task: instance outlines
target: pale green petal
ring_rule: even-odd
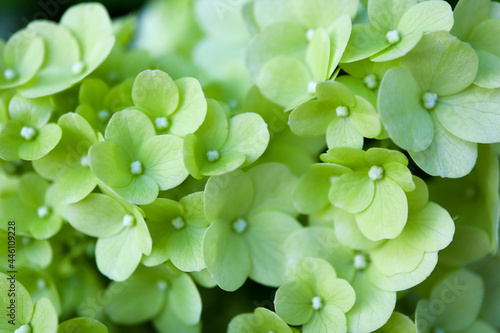
[[[355,293],[353,289],[349,283],[346,280],[333,278],[326,281],[320,285],[318,291],[322,298],[328,305],[332,305],[340,309],[344,313],[348,312],[353,306],[355,302]]]
[[[395,67],[386,72],[379,89],[378,107],[381,119],[390,136],[397,145],[405,149],[420,151],[425,149],[431,144],[434,133],[434,128],[432,120],[427,110],[425,110],[421,104],[421,98],[424,93],[410,73],[402,67]]]
[[[26,141],[19,146],[19,158],[26,160],[35,160],[40,158],[44,156],[50,152],[57,145],[61,138],[62,134],[62,130],[58,125],[54,124],[49,124],[41,128],[34,140],[30,141]]]
[[[319,171],[312,169],[310,171],[301,176],[293,190],[292,193],[293,204],[298,211],[304,214],[312,214],[324,208],[329,204],[328,195],[330,188],[330,181],[331,173]]]
[[[201,324],[192,325],[188,325],[184,323],[181,319],[177,317],[174,310],[175,306],[165,306],[163,310],[160,315],[153,319],[153,324],[158,332],[163,333],[177,332],[182,333],[199,333],[201,330]]]
[[[137,75],[132,90],[132,97],[135,106],[144,111],[153,121],[157,117],[165,117],[173,113],[176,109],[179,103],[179,92],[176,84],[168,74],[160,70],[145,70]]]
[[[175,112],[170,119],[172,123],[169,129],[170,133],[182,137],[189,133],[194,133],[200,126],[203,122],[207,113],[207,103],[201,86],[197,79],[187,77],[189,78],[181,78],[175,82],[179,91],[179,104]]]
[[[346,117],[335,117],[328,127],[326,136],[328,148],[339,147],[351,147],[361,149],[363,146],[364,141],[363,137],[354,127],[350,118]]]
[[[349,88],[338,82],[332,81],[327,81],[319,83],[316,87],[316,93],[318,100],[324,104],[326,108],[330,108],[330,112],[334,113],[336,107],[341,105],[346,106],[349,108],[354,108],[356,102],[355,97],[349,89]]]
[[[211,176],[222,175],[235,170],[240,167],[244,164],[246,159],[246,155],[237,152],[233,153],[228,151],[221,156],[216,161],[212,162],[205,161],[200,170],[200,174],[204,176]]]
[[[263,29],[272,24],[278,22],[283,21],[290,22],[294,22],[296,18],[293,12],[289,6],[289,1],[285,0],[254,0],[253,3],[253,11],[255,19],[260,28]]]
[[[355,95],[356,106],[351,110],[350,117],[351,123],[355,130],[360,134],[365,137],[369,138],[373,138],[379,135],[381,131],[382,127],[378,113],[372,104],[362,97]]]
[[[205,212],[207,219],[211,221],[218,218],[224,218],[231,221],[244,215],[251,206],[254,194],[254,187],[249,176],[238,170],[219,176],[214,176],[209,179],[206,185],[204,193]]]
[[[497,66],[500,61],[500,50],[497,45],[500,31],[500,26],[498,20],[490,19],[480,23],[473,29],[469,39],[470,44],[475,50],[479,58],[479,67],[478,74],[474,82],[478,85],[487,88],[496,88],[500,87],[500,73]],[[483,8],[476,10],[479,11],[483,11]]]
[[[400,237],[406,241],[409,244],[419,249],[430,252],[438,251],[448,246],[452,241],[455,229],[454,223],[448,212],[440,206],[430,201],[425,208],[416,213],[409,215],[408,221]]]
[[[94,319],[86,318],[72,318],[74,319],[67,320],[60,324],[57,329],[57,333],[72,333],[76,329],[91,333],[108,333],[108,330],[105,325]]]
[[[243,238],[231,230],[230,222],[220,219],[215,221],[208,227],[203,240],[203,256],[208,270],[220,288],[226,291],[233,291],[239,288],[243,285],[251,271],[251,261],[247,244]]]
[[[379,241],[372,241],[365,237],[361,232],[356,224],[355,215],[349,213],[341,209],[334,208],[332,215],[334,222],[334,229],[336,236],[340,243],[344,245],[353,249],[361,250],[365,250],[377,247],[383,243],[383,240]]]
[[[309,322],[305,323],[302,331],[305,333],[337,333],[346,332],[347,328],[346,322],[346,318],[344,314],[337,306],[328,304],[318,311],[315,311]]]
[[[382,327],[375,332],[380,333],[400,333],[404,332],[409,333],[416,333],[415,325],[409,317],[402,314],[398,312],[394,312],[387,323]]]
[[[416,176],[413,176],[413,181],[415,185],[415,190],[411,192],[406,193],[408,204],[409,210],[409,214],[412,214],[418,212],[426,207],[429,200],[429,191],[427,186],[425,182],[420,178]]]
[[[277,287],[285,281],[285,267],[287,262],[284,247],[285,241],[290,234],[301,227],[299,223],[293,218],[286,214],[272,211],[264,211],[249,215],[248,220],[248,229],[244,232],[243,237],[247,243],[252,264],[252,268],[249,276],[257,282],[264,285]]]
[[[279,287],[275,296],[274,304],[277,314],[286,322],[290,325],[302,325],[307,323],[313,316],[312,298],[316,296],[310,288],[299,280],[294,280]]]
[[[176,267],[185,272],[198,271],[205,268],[205,264],[202,253],[202,243],[206,228],[200,228],[187,226],[183,229],[172,233],[167,245],[166,250],[167,256]]]
[[[293,107],[313,97],[312,93],[308,91],[308,85],[313,79],[309,70],[305,64],[299,59],[288,56],[279,56],[267,62],[263,67],[260,72],[257,80],[257,84],[263,95],[272,101],[280,105],[288,108]]]
[[[60,202],[67,204],[75,203],[85,198],[88,194],[92,192],[95,187],[97,183],[94,175],[91,170],[87,167],[80,167],[72,170],[65,174],[58,183],[57,190],[57,197]]]
[[[353,172],[342,175],[335,181],[330,188],[329,197],[330,202],[335,206],[343,209],[351,213],[358,213],[368,208],[374,199],[375,191],[375,184],[366,174],[366,172]]]
[[[21,130],[23,126],[20,122],[10,120],[3,124],[2,130],[0,136],[0,158],[7,161],[13,161],[19,159],[18,153],[19,147],[26,141],[20,135]]]
[[[370,0],[368,8],[368,14],[371,24],[378,29],[382,31],[387,31],[396,29],[401,19],[406,12],[412,7],[418,3],[417,0]]]
[[[457,225],[453,239],[449,246],[440,252],[440,260],[448,265],[459,266],[469,264],[482,258],[491,253],[491,244],[489,235],[484,231],[478,228],[465,225]]]
[[[452,178],[457,178],[465,176],[471,171],[475,164],[477,157],[477,144],[465,141],[455,136],[446,130],[433,113],[432,115],[434,126],[434,137],[433,141],[429,147],[422,151],[409,151],[410,155],[417,165],[430,175]]]
[[[23,285],[22,286],[18,280],[15,281],[16,293],[16,328],[24,324],[28,324],[32,317],[34,308],[32,299],[29,293]],[[4,296],[0,298],[0,305],[4,310],[0,316],[1,320],[0,325],[0,330],[5,330],[8,332],[12,332],[12,325],[7,322],[12,319],[7,314],[6,308],[10,305],[10,297],[5,297],[8,295],[10,287],[10,280],[7,279],[10,276],[0,273],[0,292],[2,292]]]
[[[456,95],[440,98],[435,110],[437,117],[442,125],[452,134],[466,141],[481,143],[492,143],[500,141],[500,89],[486,89],[473,85]]]
[[[500,87],[500,73],[499,69],[500,61],[500,57],[493,53],[487,51],[479,50],[475,50],[478,56],[479,62],[478,73],[474,81],[474,84],[486,88],[494,89]]]
[[[263,333],[271,330],[282,333],[292,333],[291,329],[286,324],[277,314],[263,307],[259,307],[255,309],[254,313],[247,313],[238,315],[232,319],[228,326],[228,333],[253,332]]]
[[[206,165],[206,158],[207,150],[205,146],[203,141],[199,139],[195,134],[189,134],[184,137],[183,142],[183,159],[184,165],[187,170],[192,177],[196,179],[202,179],[201,169]],[[240,162],[243,163],[244,159]]]
[[[328,78],[332,76],[340,61],[346,49],[351,33],[352,29],[352,25],[351,18],[347,15],[344,14],[335,20],[328,30],[330,37],[330,46],[331,44]],[[350,5],[354,3],[353,1],[343,0],[345,3]]]
[[[149,118],[143,113],[133,109],[129,109],[114,114],[110,120],[106,128],[105,135],[106,140],[119,145],[127,154],[132,161],[135,161],[137,155],[142,144],[147,140],[155,135],[155,130]]]
[[[464,41],[468,40],[472,29],[480,22],[488,18],[491,2],[490,0],[460,0],[457,4],[454,10],[454,25],[450,32],[459,38]]]
[[[127,228],[111,238],[100,238],[97,240],[95,253],[96,257],[97,266],[100,272],[112,280],[117,281],[123,281],[129,278],[138,266],[141,259],[142,253],[137,243],[135,230],[131,228]]]
[[[386,48],[390,45],[387,41],[384,33],[370,25],[362,24],[358,24],[352,26],[352,32],[348,43],[344,53],[341,59],[341,62],[349,63],[367,58],[377,53]]]
[[[411,192],[415,190],[415,184],[414,184],[411,172],[408,167],[400,163],[394,162],[384,163],[383,166],[384,172],[386,176],[395,182],[406,192]]]
[[[31,235],[36,239],[47,239],[51,237],[57,233],[61,228],[63,222],[61,217],[55,214],[53,214],[45,218],[36,218],[32,220],[29,229]]]
[[[270,137],[267,125],[260,115],[253,113],[244,113],[232,117],[229,122],[229,134],[223,146],[221,147],[220,152],[223,154],[227,152],[233,152],[245,154],[246,158],[245,162],[243,166],[249,165],[258,159],[264,152],[269,142]]]
[[[31,319],[30,325],[35,332],[54,332],[57,330],[58,322],[58,316],[54,307],[54,306],[48,298],[42,297],[35,303],[34,307],[33,316]]]
[[[317,28],[314,32],[314,34],[310,40],[306,53],[306,57],[305,59],[307,64],[311,70],[313,76],[316,81],[320,81],[328,79],[329,73],[330,45],[330,39],[328,35],[326,30],[322,28]]]
[[[478,67],[478,58],[474,51],[470,46],[454,37],[445,31],[436,31],[425,34],[412,51],[407,54],[401,61],[401,65],[409,70],[423,91],[428,91],[443,96],[454,94],[468,87],[474,80],[476,76]],[[428,52],[432,49],[436,50],[436,52]]]
[[[105,184],[112,187],[123,187],[129,185],[133,178],[131,171],[130,165],[132,161],[130,158],[120,146],[112,142],[106,142],[99,142],[90,147],[89,153],[90,167],[95,176]]]
[[[290,6],[301,23],[308,28],[327,27],[331,25],[340,14],[347,14],[354,18],[358,5],[358,1],[334,1],[324,2],[320,0],[290,0]]]
[[[294,134],[302,136],[317,136],[326,133],[328,126],[335,117],[335,111],[330,109],[318,100],[313,100],[304,103],[295,108],[290,114],[289,123],[290,127]]]
[[[381,246],[371,250],[370,255],[374,266],[383,274],[387,276],[391,276],[402,273],[408,273],[414,271],[421,262],[424,255],[424,251],[416,248],[407,243],[402,237],[397,237],[397,238],[389,240]]]
[[[208,98],[207,103],[207,113],[202,125],[201,125],[196,134],[208,149],[209,150],[219,149],[223,145],[227,138],[229,129],[229,124],[226,113],[222,107],[217,101]]]
[[[184,166],[182,151],[182,140],[175,136],[166,134],[153,137],[149,139],[141,146],[138,157],[144,168],[144,174],[150,177],[156,181],[162,191],[170,189],[178,185],[184,181],[189,174]]]
[[[45,203],[45,199],[46,193],[49,187],[49,183],[41,177],[35,173],[31,172],[25,174],[19,179],[18,186],[18,192],[22,202],[28,207],[34,210]]]
[[[408,207],[404,191],[392,180],[386,178],[377,182],[375,186],[375,193],[372,204],[364,211],[356,215],[356,221],[362,233],[369,239],[374,241],[386,238],[391,239],[397,237],[402,231],[406,223],[408,215]]]
[[[371,332],[379,328],[387,322],[391,315],[395,306],[396,300],[396,292],[383,291],[374,286],[371,282],[366,272],[359,272],[354,279],[352,285],[356,293],[356,301],[353,308],[346,314],[347,318],[349,332]]]
[[[9,107],[9,114],[12,119],[21,122],[23,125],[32,127],[36,129],[41,129],[49,120],[52,114],[53,108],[48,98],[32,99],[25,98],[20,95],[16,95],[10,100]]]
[[[497,329],[487,322],[486,322],[482,320],[476,320],[472,325],[465,329],[459,332],[462,333],[473,333],[477,332],[486,333],[497,333],[498,331]]]
[[[202,309],[201,299],[196,286],[188,274],[183,274],[173,280],[169,286],[170,289],[167,294],[167,302],[166,307],[169,307],[173,309],[173,313],[186,325],[194,325],[199,322]]]
[[[123,187],[114,187],[110,189],[121,198],[131,203],[139,205],[143,205],[151,203],[158,197],[159,187],[157,183],[154,179],[147,175],[145,174],[136,177],[132,177],[132,181],[127,185]]]

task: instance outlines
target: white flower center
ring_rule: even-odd
[[[338,117],[347,117],[349,114],[349,110],[347,106],[338,106],[336,109],[336,113]]]
[[[4,76],[7,81],[10,81],[14,79],[17,75],[17,74],[14,69],[7,68],[4,72]]]
[[[33,128],[28,126],[23,126],[25,127],[22,127],[20,134],[22,137],[28,141],[31,141],[36,135],[37,131]]]
[[[308,29],[306,32],[306,37],[309,41],[310,40],[313,38],[315,31],[314,29]]]
[[[366,76],[365,76],[363,80],[365,84],[369,89],[373,89],[377,88],[378,84],[378,80],[375,74],[370,74]]]
[[[46,281],[44,279],[40,278],[37,281],[37,288],[40,289],[44,289],[46,286]]]
[[[322,299],[318,296],[314,296],[312,300],[312,306],[314,310],[318,310],[322,308],[323,306]]]
[[[430,110],[434,108],[436,105],[438,99],[438,95],[436,93],[426,92],[425,92],[422,97],[423,105],[426,109]]]
[[[155,125],[158,130],[162,130],[167,128],[169,124],[168,119],[165,117],[158,117],[156,118],[155,119]]]
[[[85,63],[82,61],[78,61],[72,65],[71,70],[72,74],[77,75],[81,74],[83,71],[85,67]]]
[[[186,224],[183,219],[182,217],[176,217],[176,218],[172,220],[172,224],[175,229],[180,229],[184,228]]]
[[[80,165],[83,167],[88,167],[90,165],[88,156],[86,155],[85,155],[81,157],[80,161]]]
[[[49,214],[49,208],[46,206],[45,205],[38,207],[37,212],[37,213],[40,218],[44,218],[48,216]]]
[[[368,177],[373,181],[379,180],[383,178],[384,173],[384,169],[382,167],[378,166],[372,166],[369,171],[368,173]]]
[[[104,110],[100,110],[97,114],[98,118],[101,120],[105,120],[109,118],[110,114],[108,110],[102,109]]]
[[[386,35],[386,39],[391,45],[394,44],[398,43],[400,40],[400,35],[398,31],[396,30],[390,30],[392,31],[388,31]]]
[[[367,261],[365,255],[360,254],[356,254],[354,258],[354,265],[355,269],[365,269],[367,265]]]
[[[23,325],[18,328],[13,332],[15,333],[31,333],[32,331],[31,326],[27,324],[26,324],[24,325]]]
[[[247,228],[248,224],[247,223],[244,219],[240,218],[233,223],[232,227],[235,232],[240,234],[244,232]]]
[[[307,92],[312,94],[313,93],[317,92],[316,91],[317,82],[313,81],[310,81],[308,84],[307,88]]]
[[[161,291],[165,291],[167,288],[167,283],[165,281],[161,280],[158,280],[156,284],[157,288]]]
[[[220,152],[219,154],[218,150],[209,150],[211,151],[207,151],[207,158],[209,162],[213,162],[217,161],[220,157]]]
[[[125,214],[122,220],[122,224],[126,227],[130,227],[134,225],[135,223],[135,218],[131,215],[127,214],[126,216]]]
[[[130,164],[131,173],[134,175],[139,175],[143,173],[143,167],[141,162],[139,161],[135,161]]]

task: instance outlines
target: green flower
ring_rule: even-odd
[[[150,233],[138,208],[134,205],[119,200],[107,195],[92,193],[80,202],[72,204],[68,207],[67,218],[70,224],[79,231],[90,236],[98,238],[96,246],[95,253],[98,268],[103,274],[116,281],[124,281],[131,275],[139,264],[143,254],[147,255],[151,254],[152,244]]]
[[[453,15],[450,5],[444,1],[419,2],[415,0],[368,0],[368,17],[371,24],[358,24],[353,26],[352,33],[342,58],[341,62],[352,62],[369,57],[374,61],[380,62],[392,60],[403,56],[415,47],[425,33],[438,30],[450,31],[453,24]]]
[[[356,221],[362,233],[368,238],[372,240],[390,239],[398,236],[405,226],[408,215],[408,207],[405,193],[416,189],[410,172],[407,167],[408,160],[401,152],[378,148],[372,148],[365,152],[358,149],[343,147],[331,149],[325,154],[321,155],[323,162],[332,163],[349,168],[351,170],[345,171],[333,182],[329,191],[329,200],[335,206],[356,215]]]
[[[51,185],[37,174],[33,173],[25,173],[19,180],[17,193],[11,194],[0,199],[0,215],[3,220],[8,221],[17,221],[16,230],[20,235],[29,236],[40,240],[49,238],[56,234],[60,229],[62,225],[62,218],[65,214],[66,207],[57,201],[56,197],[57,185]],[[6,223],[4,228],[7,229]]]
[[[283,282],[286,259],[283,245],[286,238],[291,232],[300,228],[299,223],[294,219],[295,211],[291,202],[290,193],[295,181],[295,177],[291,173],[286,166],[276,163],[270,163],[257,166],[246,173],[237,170],[224,175],[211,177],[207,183],[204,193],[205,215],[211,223],[206,232],[203,241],[203,257],[208,270],[221,289],[228,291],[233,291],[241,287],[248,277],[264,285],[277,286]]]
[[[142,112],[130,109],[114,114],[106,129],[104,142],[98,142],[90,148],[89,153],[90,167],[98,180],[108,189],[123,199],[136,204],[149,204],[155,200],[160,190],[165,190],[175,187],[184,181],[188,174],[182,160],[182,140],[177,137],[168,134],[155,136],[155,130],[147,116]]]
[[[178,202],[172,200],[159,198],[152,203],[141,207],[146,215],[146,221],[149,229],[152,235],[153,244],[152,253],[143,259],[143,264],[150,266],[155,266],[169,260],[179,269],[186,272],[195,271],[199,271],[205,267],[202,254],[202,241],[207,227],[209,223],[205,217],[203,201],[203,192],[195,192],[184,197]]]
[[[34,98],[50,95],[64,90],[79,82],[101,64],[108,55],[115,41],[109,16],[104,6],[98,3],[74,5],[64,13],[59,24],[45,20],[38,20],[30,23],[25,29],[25,33],[42,37],[45,47],[45,56],[42,65],[29,81],[18,87],[19,93],[25,97]]]
[[[400,67],[390,69],[382,81],[379,93],[379,110],[382,121],[394,142],[408,151],[414,160],[423,170],[432,175],[455,178],[461,177],[469,173],[475,164],[477,156],[477,143],[491,143],[500,141],[499,95],[496,91],[471,85],[477,73],[477,57],[472,48],[446,32],[441,31],[426,34],[417,46],[401,60]],[[420,66],[425,62],[430,66]]]
[[[199,82],[193,78],[184,78],[174,81],[169,75],[162,71],[158,70],[146,70],[137,75],[132,90],[132,97],[135,107],[145,113],[150,119],[154,125],[157,134],[167,133],[182,137],[194,132],[199,128],[206,116],[207,104]]]
[[[38,99],[28,99],[16,94],[11,100],[9,104],[9,115],[11,119],[6,122],[1,129],[0,134],[0,158],[9,161],[20,159],[27,160],[36,160],[48,154],[57,144],[61,138],[62,132],[60,127],[56,124],[48,123],[52,114],[53,108],[48,99],[44,98]]]
[[[8,279],[11,277],[0,272],[0,291],[4,296],[0,298],[0,305],[4,310],[0,316],[0,330],[4,332],[18,332],[25,333],[30,332],[34,333],[57,332],[58,316],[54,307],[49,299],[45,297],[40,298],[34,303],[30,295],[23,285],[18,282],[14,279]],[[15,309],[13,317],[9,316],[9,306],[11,306],[11,300],[16,300]],[[15,283],[15,298],[7,297],[12,283]],[[11,320],[14,322],[14,325],[8,322]]]
[[[105,311],[112,322],[127,325],[134,325],[152,320],[155,327],[161,333],[180,332],[198,332],[202,306],[200,296],[196,287],[189,275],[179,271],[169,264],[163,264],[152,268],[140,267],[128,280],[121,282],[112,282],[107,289],[114,292],[109,293],[111,299],[105,306]]]
[[[377,111],[367,100],[360,96],[352,94],[350,90],[341,83],[333,82],[324,82],[317,84],[316,89],[317,99],[309,101],[295,108],[290,115],[289,123],[293,132],[298,135],[314,136],[326,133],[326,140],[329,148],[344,146],[362,149],[363,144],[363,137],[373,138],[377,136],[381,130],[380,120]]]
[[[108,330],[105,325],[96,320],[88,318],[74,318],[65,321],[58,325],[57,330],[58,333],[69,333],[78,332],[99,333],[108,333]]]
[[[289,327],[280,317],[273,312],[265,308],[260,307],[255,309],[253,313],[249,313],[241,314],[233,318],[229,324],[228,329],[228,333],[238,333],[245,332],[264,333],[272,332],[287,333],[291,333],[298,332],[293,328]]]
[[[57,200],[67,204],[77,202],[83,199],[95,188],[97,181],[89,166],[90,165],[88,154],[89,148],[99,140],[99,137],[87,121],[82,117],[75,113],[67,113],[60,117],[58,121],[58,125],[62,130],[62,136],[57,146],[49,153],[40,159],[33,161],[33,167],[42,176],[53,181],[57,182]]]
[[[291,274],[290,280],[278,288],[275,298],[276,313],[290,325],[303,325],[303,333],[347,332],[347,321],[345,315],[354,305],[356,297],[354,290],[346,280],[339,279],[333,267],[325,260],[306,256],[299,261]]]
[[[208,111],[204,122],[194,134],[187,134],[184,139],[183,148],[184,164],[191,175],[195,178],[200,179],[204,176],[220,175],[251,164],[259,158],[267,147],[269,140],[269,133],[267,126],[262,117],[255,113],[244,113],[236,115],[228,120],[225,112],[219,103],[213,100],[208,100]]]

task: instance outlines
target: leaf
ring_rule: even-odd
[[[403,239],[409,244],[419,249],[429,252],[433,252],[441,250],[448,246],[452,241],[455,229],[454,223],[448,212],[440,206],[430,201],[425,208],[414,214],[410,214],[405,228],[400,236]]]
[[[147,114],[153,122],[156,117],[165,117],[175,112],[179,103],[180,98],[177,86],[170,76],[166,73],[160,70],[145,70],[137,75],[132,90],[132,98],[134,102],[134,105]]]
[[[115,281],[124,281],[129,278],[137,267],[141,259],[142,253],[137,243],[135,231],[131,228],[125,228],[123,231],[110,238],[98,238],[96,245],[96,258],[97,266],[100,272],[109,278]]]
[[[408,152],[417,165],[430,175],[452,178],[458,178],[467,175],[473,168],[477,158],[477,144],[465,141],[453,135],[444,128],[435,115],[431,114],[434,125],[434,139],[430,146],[425,150],[417,152],[413,151]]]
[[[335,180],[330,189],[329,196],[330,202],[335,206],[351,213],[358,213],[368,208],[374,199],[375,191],[375,183],[367,176],[365,172],[350,172],[352,173],[347,173],[341,176],[336,180]]]
[[[293,232],[301,227],[299,223],[293,218],[286,214],[274,211],[263,211],[249,215],[248,220],[248,228],[243,235],[249,250],[252,266],[249,276],[258,283],[270,286],[279,286],[284,282],[285,278],[284,274],[286,263],[286,255],[284,249],[284,244],[288,236]]]
[[[353,332],[370,332],[379,328],[387,322],[391,315],[395,306],[396,300],[396,292],[391,292],[383,291],[375,287],[371,282],[366,272],[358,272],[352,283],[351,283],[356,293],[356,301],[352,309],[346,314],[348,326],[348,331]]]
[[[105,135],[106,141],[114,143],[120,146],[127,154],[132,161],[135,161],[139,152],[141,145],[147,140],[155,135],[155,131],[151,122],[145,114],[139,111],[131,109],[126,110],[115,113],[110,120],[106,128]]]
[[[40,130],[32,141],[26,141],[20,145],[18,153],[20,158],[26,160],[35,160],[40,158],[44,156],[50,152],[57,145],[61,138],[62,134],[62,130],[58,125],[54,124],[49,124],[40,129]]]
[[[96,178],[100,180],[105,184],[112,187],[122,187],[127,186],[132,182],[133,176],[131,172],[130,165],[132,161],[123,149],[115,143],[105,141],[107,142],[99,142],[91,146],[89,153],[90,167]]]
[[[71,70],[73,65],[81,60],[81,51],[77,40],[68,29],[51,21],[43,20],[37,20],[30,23],[26,28],[30,33],[34,31],[43,39],[45,47],[45,55],[43,64],[34,77],[29,81],[18,88],[18,92],[25,97],[32,98],[47,96],[59,92],[68,88],[82,78],[74,75]]]
[[[295,106],[311,98],[312,94],[307,91],[308,85],[313,79],[309,70],[303,62],[296,58],[288,56],[280,56],[274,58],[266,63],[262,68],[257,79],[257,85],[265,97],[278,104],[287,108]]]
[[[91,333],[108,333],[108,329],[103,324],[98,321],[94,319],[86,318],[72,318],[74,319],[67,320],[60,324],[57,329],[57,333],[71,333],[80,330]]]
[[[426,149],[431,144],[434,133],[434,128],[432,120],[427,110],[422,107],[420,100],[423,92],[415,80],[409,72],[403,68],[399,67],[394,67],[387,71],[381,83],[379,91],[378,106],[381,119],[386,129],[391,137],[397,145],[405,149],[419,151]]]
[[[144,164],[144,174],[155,180],[158,184],[161,190],[168,190],[178,185],[184,181],[189,174],[184,166],[182,155],[182,140],[174,135],[163,135],[155,136],[147,140],[141,147],[138,156],[139,160]]]
[[[478,59],[472,47],[460,41],[445,31],[436,31],[425,34],[412,51],[407,54],[401,61],[401,66],[407,68],[419,85],[422,90],[438,94],[438,96],[444,96],[453,94],[461,91],[469,86],[474,80],[476,76],[478,67]],[[429,50],[436,50],[436,52],[429,52]],[[424,67],[417,64],[426,64]]]
[[[397,237],[402,231],[406,223],[408,214],[408,208],[404,192],[396,183],[386,178],[377,182],[375,186],[375,193],[372,204],[367,209],[356,215],[356,221],[363,234],[369,239],[375,241],[386,238],[391,239]]]
[[[170,129],[169,129],[172,134],[182,137],[189,133],[194,133],[202,124],[205,118],[207,111],[207,102],[200,84],[195,78],[181,78],[175,82],[179,91],[179,104],[176,111],[170,118],[172,122]]]
[[[187,274],[183,274],[172,280],[169,291],[167,295],[167,302],[166,306],[172,308],[177,317],[182,320],[182,322],[188,325],[196,325],[200,320],[202,308],[201,299],[196,286]]]
[[[60,25],[68,28],[77,39],[80,45],[82,57],[86,67],[78,77],[78,81],[92,72],[107,58],[114,44],[115,40],[113,33],[112,22],[106,9],[101,3],[89,3],[72,6],[65,12],[61,18]]]
[[[311,303],[313,298],[315,296],[312,290],[305,284],[298,280],[293,280],[290,282],[286,283],[279,287],[275,295],[274,304],[276,312],[284,321],[290,325],[303,325],[310,321],[313,315],[313,308]]]
[[[264,152],[267,147],[270,137],[267,125],[260,115],[253,113],[244,113],[235,116],[229,120],[229,134],[225,142],[220,151],[222,154],[230,152],[233,152],[245,154],[246,158],[245,162],[243,166],[249,165],[258,159]]]
[[[203,241],[203,255],[208,271],[220,288],[226,291],[233,291],[241,287],[246,280],[251,270],[251,261],[248,248],[244,239],[239,235],[231,231],[228,221],[219,219],[212,222],[205,234]]]
[[[46,297],[42,297],[35,303],[34,307],[33,316],[31,320],[31,326],[35,332],[54,332],[57,330],[58,322],[58,316],[54,307],[50,300]]]
[[[454,95],[441,98],[438,103],[435,110],[436,115],[442,125],[451,133],[461,139],[472,142],[485,143],[492,143],[500,141],[500,113],[499,109],[500,105],[499,90],[481,88],[473,85],[463,91]]]
[[[249,176],[238,170],[233,171],[233,172],[219,176],[214,176],[210,177],[205,187],[204,196],[205,210],[205,214],[208,220],[212,221],[219,218],[222,218],[230,221],[243,216],[251,207],[254,195],[254,187]]]
[[[45,52],[44,41],[40,36],[33,34],[24,29],[13,34],[9,39],[5,46],[5,48],[1,47],[1,54],[5,57],[0,57],[0,67],[3,73],[7,69],[14,70],[16,75],[12,80],[6,80],[3,76],[0,80],[0,88],[5,89],[21,85],[29,81],[37,72],[40,68],[44,60]]]

